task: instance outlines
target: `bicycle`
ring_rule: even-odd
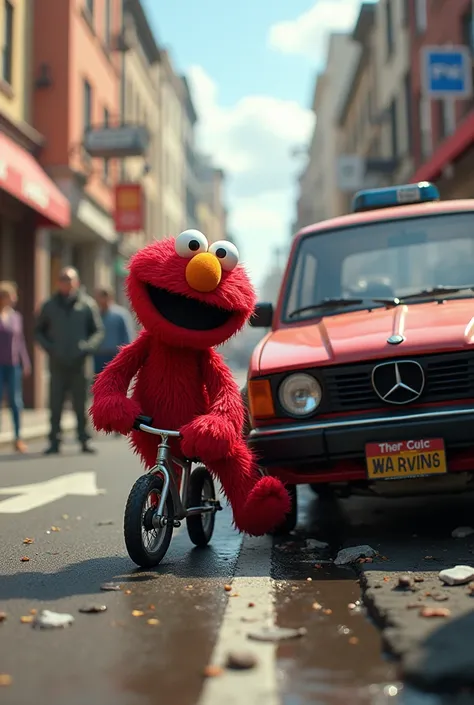
[[[199,461],[189,459],[181,460],[172,456],[168,438],[180,439],[181,435],[178,431],[159,429],[152,426],[152,417],[138,416],[133,425],[134,429],[162,437],[158,447],[156,465],[143,475],[137,479],[129,495],[125,509],[124,524],[124,537],[127,550],[132,561],[142,568],[152,568],[157,566],[167,553],[172,537],[174,528],[179,528],[185,518],[189,537],[195,546],[203,548],[209,544],[214,531],[216,513],[223,509],[216,497],[215,486],[211,475],[205,466],[200,465],[192,470],[192,464]],[[181,488],[180,486],[173,465],[178,465],[182,469]],[[152,546],[146,544],[146,540],[153,532],[154,538]]]

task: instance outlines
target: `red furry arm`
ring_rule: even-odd
[[[148,351],[149,336],[144,330],[133,342],[123,347],[116,356],[97,377],[92,387],[93,403],[90,411],[96,430],[117,431],[125,434],[130,431],[134,420],[142,411],[134,400],[127,398],[127,393],[131,380],[145,361]]]
[[[230,370],[225,363],[221,355],[211,348],[205,355],[203,363],[203,373],[205,385],[209,396],[209,401],[210,405],[208,413],[225,419],[235,430],[237,435],[241,436],[244,422],[244,411],[243,404],[239,388]]]

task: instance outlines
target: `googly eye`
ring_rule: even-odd
[[[211,244],[209,252],[215,255],[219,259],[222,269],[226,271],[232,271],[237,265],[239,261],[239,253],[236,247],[233,243],[226,241],[218,241]]]
[[[207,252],[209,247],[207,239],[200,231],[193,229],[189,229],[179,234],[175,241],[175,252],[181,257],[190,259],[196,255],[202,253]]]

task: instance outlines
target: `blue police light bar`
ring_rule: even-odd
[[[352,209],[354,213],[418,203],[431,202],[440,200],[440,195],[436,186],[428,182],[420,182],[418,183],[391,187],[370,189],[357,192],[353,198]]]

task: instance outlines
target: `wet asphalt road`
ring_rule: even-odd
[[[10,496],[0,495],[0,534],[2,538],[0,592],[0,608],[8,617],[0,626],[0,673],[12,676],[12,684],[0,689],[0,702],[6,705],[21,705],[32,700],[41,705],[175,705],[210,705],[214,702],[277,705],[382,705],[395,702],[405,705],[449,705],[474,701],[419,696],[401,687],[395,665],[382,656],[381,635],[361,611],[348,609],[362,595],[355,570],[325,563],[343,545],[368,543],[392,560],[377,569],[394,573],[414,569],[428,552],[449,562],[450,551],[460,546],[448,537],[454,526],[470,523],[472,499],[390,501],[350,499],[334,505],[320,504],[309,489],[301,488],[300,528],[294,546],[244,540],[232,530],[228,509],[219,514],[212,546],[203,552],[192,548],[184,527],[176,531],[169,552],[158,571],[137,571],[126,554],[122,534],[123,509],[129,491],[141,468],[123,439],[99,439],[97,456],[82,456],[69,444],[60,458],[43,458],[39,454],[19,459],[0,452],[1,487],[33,484],[77,472],[94,472],[100,493],[95,496],[67,496],[41,507],[17,513],[3,513]],[[212,679],[217,685],[203,693],[205,666],[216,663],[214,646],[220,638],[226,650],[234,649],[233,630],[251,629],[247,616],[259,612],[259,602],[268,588],[273,620],[282,627],[306,627],[307,636],[273,646],[268,652],[258,642],[248,643],[258,660],[265,653],[254,674],[240,673],[231,698],[224,697],[226,673]],[[20,619],[40,609],[71,613],[75,624],[64,630],[39,631]],[[329,548],[318,555],[304,548],[307,536],[329,542]],[[93,604],[107,605],[107,612],[81,615],[79,608]],[[118,582],[123,588],[115,593],[100,591],[102,582]],[[224,591],[236,572],[241,582],[237,592]],[[255,608],[248,606],[253,584],[261,579],[255,600]],[[270,682],[269,691],[264,698],[255,690]],[[33,544],[23,545],[26,537],[34,539]],[[149,624],[147,619],[159,619],[159,624]]]

